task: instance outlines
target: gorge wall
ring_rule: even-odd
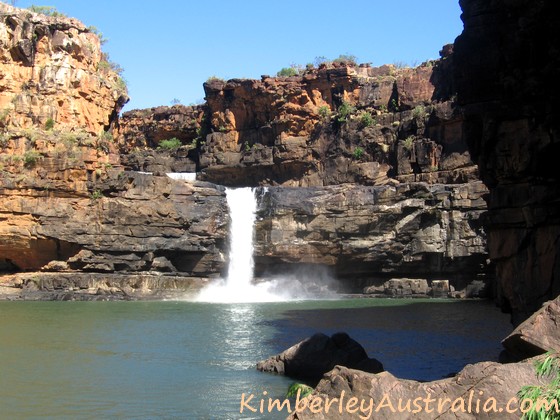
[[[560,294],[560,174],[555,168],[556,156],[560,150],[558,93],[560,93],[558,75],[560,71],[560,37],[557,30],[560,21],[551,1],[506,1],[462,0],[464,30],[455,43],[455,76],[459,103],[464,107],[464,134],[474,161],[478,163],[482,179],[490,190],[486,220],[490,256],[496,265],[502,304],[510,309],[521,319],[534,311],[544,302]]]
[[[123,163],[128,169],[152,172],[197,171],[198,178],[229,186],[273,186],[260,193],[260,208],[256,226],[255,259],[257,277],[290,272],[309,266],[325,267],[349,289],[355,291],[393,277],[450,279],[452,285],[461,288],[475,279],[489,280],[491,271],[486,260],[485,234],[479,219],[485,208],[484,197],[487,191],[477,177],[477,168],[472,161],[462,134],[462,116],[454,101],[452,72],[453,62],[452,45],[441,50],[442,59],[427,62],[416,68],[374,67],[343,62],[325,63],[316,68],[310,67],[293,77],[262,76],[261,80],[234,79],[227,81],[212,78],[204,84],[207,102],[197,106],[178,105],[126,112],[120,121],[119,140]],[[183,146],[168,150],[160,145],[172,138],[179,140]]]
[[[188,107],[180,105],[131,111],[117,117],[127,97],[94,32],[73,19],[45,16],[2,5],[2,61],[4,81],[0,95],[7,111],[2,127],[2,166],[0,192],[0,269],[4,272],[37,272],[41,274],[8,277],[12,284],[25,289],[84,290],[85,294],[117,287],[119,294],[139,296],[110,279],[128,279],[179,278],[188,286],[223,274],[227,261],[228,213],[222,186],[262,186],[255,248],[256,276],[275,274],[303,266],[326,267],[353,291],[395,277],[451,280],[451,284],[462,288],[471,280],[491,278],[486,256],[486,235],[481,223],[486,189],[478,179],[463,133],[463,117],[454,97],[453,46],[444,46],[439,60],[429,61],[415,68],[375,67],[346,62],[331,62],[307,68],[294,77],[263,77],[259,80],[208,80],[205,84],[206,104]],[[201,182],[176,181],[160,176],[167,172],[195,172]],[[162,283],[146,280],[154,289]],[[170,138],[180,143],[169,148]],[[20,103],[33,104],[22,110]]]
[[[364,286],[379,285],[390,278],[448,279],[456,289],[463,289],[475,279],[485,280],[490,271],[486,261],[485,236],[480,217],[486,207],[483,197],[487,191],[481,181],[458,185],[431,185],[423,183],[401,184],[394,186],[359,186],[347,184],[327,187],[296,188],[292,187],[269,187],[261,191],[261,203],[257,216],[255,250],[256,275],[290,273],[295,267],[308,265],[329,267],[334,277],[342,280],[346,287],[361,290]]]
[[[18,9],[2,3],[0,7],[0,60],[2,67],[0,78],[0,127],[7,125],[20,128],[43,126],[50,120],[58,127],[74,128],[79,127],[93,134],[98,134],[115,123],[121,108],[128,100],[125,84],[117,73],[111,69],[107,56],[102,52],[99,38],[93,29],[86,27],[76,19],[52,17],[26,10]]]
[[[128,99],[122,80],[101,50],[98,35],[75,19],[48,16],[16,8],[0,3],[0,212],[0,273],[36,272],[22,276],[6,275],[1,282],[30,297],[37,290],[49,291],[46,298],[63,298],[70,291],[85,298],[109,291],[122,297],[136,296],[135,291],[142,289],[141,295],[157,291],[148,288],[180,288],[198,278],[218,277],[224,269],[228,216],[223,188],[203,183],[188,184],[171,179],[124,172],[113,133],[121,109]],[[158,280],[154,273],[172,276],[170,281]]]
[[[130,169],[149,171],[169,170],[180,167],[199,172],[199,179],[230,186],[280,185],[305,187],[353,183],[363,185],[381,185],[393,182],[463,183],[477,178],[476,170],[462,137],[461,116],[453,103],[452,48],[448,46],[442,51],[443,59],[427,62],[416,68],[374,67],[343,62],[323,64],[317,68],[307,68],[301,75],[290,77],[276,77],[262,76],[261,80],[234,79],[227,81],[212,78],[204,84],[207,104],[188,108],[180,105],[127,112],[121,118],[119,136],[122,153],[128,156],[124,162]],[[171,158],[153,152],[160,142],[175,137],[185,145]]]

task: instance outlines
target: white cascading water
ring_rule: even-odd
[[[257,201],[253,190],[249,188],[241,188],[239,189],[230,189],[226,190],[226,195],[231,217],[230,240],[229,262],[227,278],[227,284],[237,289],[242,289],[250,285],[253,277],[254,262],[253,257],[253,245],[254,225],[257,207]]]
[[[285,299],[267,291],[267,284],[252,285],[254,264],[253,258],[254,246],[253,248],[254,225],[257,207],[257,201],[253,188],[240,188],[234,189],[226,188],[226,197],[230,213],[231,222],[230,229],[230,244],[228,272],[226,279],[205,287],[200,293],[197,300],[207,302],[239,303],[244,302],[263,302],[280,301]]]
[[[329,285],[333,283],[333,279],[327,275],[323,275],[319,269],[311,273],[296,275],[286,275],[270,278],[257,284],[253,283],[253,274],[254,267],[253,252],[254,223],[256,218],[257,202],[254,191],[250,188],[227,189],[226,196],[231,218],[229,262],[227,277],[209,285],[201,290],[196,300],[201,302],[226,303],[271,302],[287,301],[296,299],[331,298],[337,296],[329,290]]]
[[[187,172],[182,172],[180,173],[167,173],[166,175],[170,178],[176,180],[195,181],[196,179],[196,174],[195,172],[191,173]]]

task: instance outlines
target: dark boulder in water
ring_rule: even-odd
[[[257,363],[257,370],[267,372],[273,372],[299,379],[318,381],[328,372],[338,365],[373,373],[383,372],[383,365],[377,360],[369,357],[362,346],[343,332],[333,334],[330,338],[322,333],[315,334],[279,354]]]

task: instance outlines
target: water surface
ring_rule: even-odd
[[[455,302],[355,299],[351,300],[255,304],[211,304],[187,302],[0,302],[0,407],[3,419],[40,418],[65,419],[129,418],[141,419],[164,418],[214,419],[251,418],[238,415],[241,392],[260,394],[266,390],[270,396],[282,398],[292,380],[279,376],[256,372],[255,363],[292,345],[317,331],[328,333],[346,331],[364,346],[370,355],[382,361],[387,369],[404,378],[434,379],[458,370],[465,364],[487,359],[495,359],[500,350],[499,340],[510,331],[508,318],[490,304],[478,302]],[[285,414],[256,415],[252,418],[285,418]]]

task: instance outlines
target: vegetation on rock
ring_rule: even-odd
[[[49,6],[44,6],[32,5],[27,9],[35,13],[43,14],[44,15],[54,17],[67,17],[66,15],[57,11],[55,7]]]
[[[348,117],[353,113],[355,112],[355,107],[354,107],[347,102],[343,102],[341,106],[338,109],[338,114],[337,121],[341,123],[347,121]]]
[[[374,124],[375,121],[374,120],[372,116],[369,112],[364,112],[361,114],[360,121],[363,127],[368,127]]]
[[[523,419],[528,420],[551,420],[560,419],[560,353],[556,352],[549,352],[535,362],[535,368],[537,376],[541,378],[551,378],[551,380],[547,385],[536,386],[532,385],[523,387],[518,393],[521,403],[522,409],[524,406],[524,400],[528,400],[532,402],[530,410],[524,414]]]
[[[292,67],[286,67],[277,72],[277,76],[280,77],[289,77],[296,76],[298,75],[298,71],[296,68]]]
[[[174,137],[174,138],[163,140],[159,143],[158,148],[158,149],[171,150],[179,148],[182,144],[180,140]]]
[[[362,158],[364,154],[364,152],[363,148],[359,147],[356,147],[354,150],[353,155],[354,159],[358,160]]]
[[[308,396],[313,392],[313,388],[307,385],[299,383],[294,383],[290,385],[286,395],[289,398],[298,396],[298,392],[300,398],[304,398]]]

